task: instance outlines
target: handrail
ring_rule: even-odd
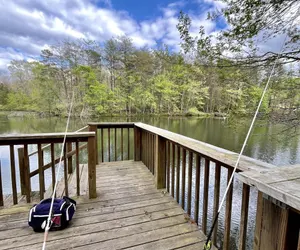
[[[134,123],[135,127],[145,130],[153,134],[161,136],[161,137],[181,146],[196,153],[198,153],[209,158],[214,161],[217,161],[227,166],[234,167],[238,154],[234,152],[206,143],[175,133],[143,123]],[[241,160],[238,167],[238,171],[246,171],[254,169],[257,170],[262,170],[269,169],[276,166],[245,156],[242,156]]]
[[[88,126],[85,126],[81,128],[74,132],[75,133],[81,132],[82,131],[88,128]],[[28,158],[29,157],[39,152],[38,151],[37,149],[36,151],[34,151],[28,154]],[[50,147],[51,145],[52,144],[48,144],[46,145],[41,148],[43,152],[43,150]]]
[[[64,137],[65,133],[41,133],[37,134],[30,134],[10,135],[0,136],[0,146],[9,145],[26,144],[45,143],[49,143],[53,142],[57,143],[62,142]],[[84,132],[76,133],[72,132],[66,134],[66,138],[67,142],[75,139],[78,141],[86,141],[88,137],[92,137],[95,136],[95,132]]]
[[[91,126],[97,126],[97,128],[133,128],[135,124],[136,123],[130,122],[89,122],[88,125]]]

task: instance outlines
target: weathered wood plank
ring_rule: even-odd
[[[169,141],[166,141],[166,180],[167,180],[166,182],[167,192],[170,192],[170,145]]]
[[[12,145],[10,145],[10,158],[11,174],[11,180],[12,188],[13,200],[13,204],[17,204],[17,191],[16,178],[15,163],[14,146]]]
[[[187,205],[187,212],[190,216],[191,214],[191,210],[192,194],[192,174],[193,158],[193,152],[191,151],[189,151],[189,155],[188,170],[188,188]]]
[[[101,156],[102,164],[104,161],[104,131],[102,127],[101,129]]]
[[[142,123],[135,123],[135,126],[150,132],[161,136],[168,140],[172,141],[173,143],[178,144],[185,148],[208,158],[221,162],[225,165],[229,166],[234,167],[239,154],[209,144],[178,134],[156,127]],[[262,162],[246,156],[242,156],[240,162],[238,166],[238,170],[247,171],[252,169],[257,170],[261,170],[271,168],[275,166]]]
[[[145,250],[143,249],[151,250],[155,250],[160,249],[164,250],[179,249],[183,249],[180,247],[183,247],[187,245],[197,243],[200,241],[204,241],[205,237],[206,236],[202,235],[199,236],[199,232],[195,231],[195,232],[188,233],[168,238],[157,241],[152,242],[137,246],[128,248],[126,249],[135,250]],[[203,248],[203,243],[202,246]],[[200,249],[202,248],[197,248]]]
[[[135,127],[134,128],[134,160],[137,161],[141,161],[141,130],[139,128]]]
[[[177,146],[177,150],[176,157],[177,160],[176,165],[176,199],[179,204],[179,198],[180,182],[179,184],[180,176],[180,148],[181,147]]]
[[[28,145],[26,144],[24,144],[24,174],[26,189],[26,199],[27,203],[30,203],[31,197],[31,190],[30,173],[29,159],[28,154]]]
[[[213,218],[216,218],[219,207],[220,189],[220,181],[221,171],[221,167],[220,163],[217,162],[215,166],[215,175],[214,192],[214,203],[213,214]],[[218,221],[219,220],[217,220],[215,225],[212,237],[213,242],[217,242],[217,241]]]
[[[162,138],[158,136],[156,136],[155,141],[155,156],[156,154],[155,161],[155,182],[156,186],[158,189],[165,188],[166,186],[166,157],[165,159],[166,153],[166,141]]]
[[[52,133],[30,134],[20,134],[16,136],[17,135],[1,135],[0,138],[0,146],[7,145],[31,144],[35,144],[40,143],[40,144],[51,143],[62,143],[64,139],[64,138],[66,134],[66,142],[79,141],[87,141],[88,136],[89,137],[94,136],[94,132],[82,132],[78,133]]]
[[[19,147],[21,148],[18,148],[18,156],[19,166],[19,170],[20,182],[21,194],[24,195],[26,194],[26,187],[25,183],[24,168],[24,151],[23,147]]]
[[[172,166],[171,164],[172,172],[172,181],[171,190],[171,194],[174,198],[175,188],[174,186],[175,182],[175,144],[172,143],[172,164],[171,162]]]
[[[181,186],[182,184],[181,189],[181,199],[182,207],[184,210],[185,206],[185,196],[186,192],[185,194],[186,188],[185,189],[186,184],[185,186],[186,180],[186,149],[183,148],[182,151],[182,177]]]
[[[195,189],[194,206],[194,219],[197,224],[198,224],[199,211],[200,195],[200,165],[201,161],[199,153],[198,155],[197,153],[195,159],[196,163],[196,167],[195,182]]]
[[[56,180],[55,165],[55,154],[54,143],[51,143],[50,146],[50,151],[51,163],[50,161],[51,166],[52,182],[52,191],[54,191],[54,187]]]
[[[231,220],[232,205],[233,187],[233,182],[232,182],[229,188],[226,199],[225,216],[225,222],[224,237],[223,246],[224,250],[229,250],[230,248],[230,238]],[[233,172],[233,169],[229,167],[228,172],[227,179],[227,183],[229,183],[229,181]]]
[[[248,218],[249,200],[250,188],[248,185],[244,184],[243,185],[243,192],[242,199],[241,216],[240,229],[239,240],[239,250],[245,250],[246,246],[247,228]]]
[[[41,200],[44,199],[44,194],[45,182],[44,178],[43,161],[43,156],[41,143],[37,145],[38,149],[38,161],[39,177],[39,186],[40,198]]]
[[[209,165],[210,167],[210,163],[209,159],[205,158],[204,178],[204,182],[203,197],[203,205],[202,222],[202,231],[203,231],[205,235],[207,231],[207,219],[208,205],[208,201],[209,183],[209,174],[210,170]]]

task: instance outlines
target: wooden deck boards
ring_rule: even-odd
[[[69,249],[73,248],[80,249],[130,249],[134,250],[151,249],[155,250],[178,249],[202,249],[205,236],[189,218],[182,209],[168,194],[155,188],[153,176],[141,162],[126,161],[120,162],[103,163],[97,167],[97,188],[98,198],[91,200],[84,196],[77,198],[78,204],[77,211],[70,227],[62,231],[50,232],[47,244],[47,250],[54,249]],[[9,209],[12,213],[0,211],[0,249],[42,249],[43,234],[33,232],[27,225],[28,206],[17,209]]]

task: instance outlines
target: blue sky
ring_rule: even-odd
[[[114,36],[126,35],[132,38],[134,45],[138,47],[148,46],[149,47],[156,47],[158,43],[164,43],[174,50],[180,50],[180,41],[179,34],[176,27],[179,11],[182,10],[191,16],[193,23],[191,30],[192,34],[197,35],[200,25],[204,26],[207,33],[213,33],[225,27],[225,23],[215,23],[206,19],[208,10],[212,10],[224,6],[221,2],[212,0],[189,0],[185,1],[181,0],[176,1],[168,0],[56,0],[0,0],[0,70],[5,69],[11,60],[35,60],[39,55],[41,50],[64,39],[76,39],[85,38],[95,40],[101,43]]]

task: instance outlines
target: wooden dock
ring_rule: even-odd
[[[110,249],[153,249],[157,250],[176,249],[202,249],[205,236],[173,198],[163,190],[156,189],[153,176],[142,162],[126,161],[103,163],[97,166],[97,198],[92,200],[85,196],[77,197],[78,205],[76,214],[69,228],[62,231],[50,232],[47,244],[47,250],[54,249]],[[4,209],[0,211],[0,249],[41,249],[44,234],[34,232],[27,225],[28,206],[18,206],[14,209]]]
[[[205,240],[210,228],[211,219],[216,216],[222,195],[233,171],[238,154],[175,133],[142,123],[100,123],[94,122],[75,132],[67,133],[63,157],[63,176],[58,186],[57,195],[77,196],[78,209],[70,227],[63,231],[51,232],[47,249],[68,249],[72,248],[91,249],[202,249]],[[247,157],[242,156],[234,178],[234,185],[230,185],[224,206],[224,216],[217,219],[212,236],[212,243],[221,250],[300,250],[300,183],[299,166],[285,167],[278,167]],[[3,195],[1,170],[0,173],[0,249],[41,249],[43,239],[43,235],[34,233],[27,225],[27,217],[31,203],[51,196],[51,187],[45,193],[45,170],[51,169],[52,186],[55,182],[56,169],[59,158],[55,149],[63,144],[65,133],[1,136],[0,146],[9,146],[12,195],[7,198]],[[38,176],[39,190],[34,192],[31,185],[34,176]],[[37,168],[32,170],[32,162],[28,158],[37,153]],[[37,151],[28,153],[28,145],[37,145]],[[239,219],[236,215],[236,204],[240,204]],[[20,179],[17,184],[16,167],[19,168]],[[18,167],[15,162],[15,148],[18,152]],[[80,132],[88,127],[89,132]],[[232,227],[233,223],[240,225]],[[235,230],[239,231],[238,238]]]

